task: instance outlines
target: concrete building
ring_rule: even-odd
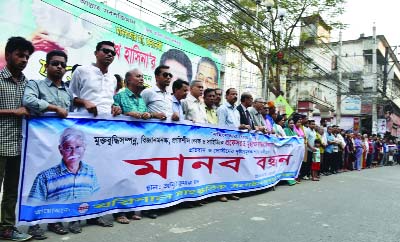
[[[375,102],[377,109],[377,127],[379,134],[388,131],[395,136],[400,135],[400,108],[400,66],[394,50],[383,35],[376,36],[376,45],[373,36],[360,35],[359,39],[342,41],[342,55],[340,62],[338,57],[339,49],[339,42],[329,42],[329,36],[330,30],[319,16],[312,19],[304,19],[305,27],[303,31],[307,34],[302,34],[300,44],[297,48],[305,57],[306,61],[297,66],[288,67],[295,70],[287,73],[302,73],[295,75],[288,75],[288,91],[289,102],[301,112],[310,114],[317,120],[322,118],[327,119],[332,123],[336,123],[335,117],[337,112],[337,94],[340,89],[341,101],[341,113],[340,126],[346,129],[353,129],[363,132],[372,132],[372,115],[373,106]],[[373,51],[376,47],[376,75],[374,74],[373,61]],[[338,70],[342,71],[342,82],[338,82]],[[319,39],[319,33],[323,35]],[[307,23],[312,26],[307,27]]]

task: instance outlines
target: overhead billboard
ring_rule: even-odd
[[[0,67],[5,66],[4,53],[4,47],[8,38],[12,36],[23,36],[34,44],[36,51],[32,56],[27,67],[24,72],[29,79],[42,79],[45,75],[45,54],[54,49],[64,50],[69,56],[66,79],[71,79],[71,69],[74,64],[89,64],[95,61],[94,52],[96,44],[100,41],[107,40],[114,42],[117,54],[114,61],[110,67],[110,73],[123,76],[128,70],[138,67],[143,71],[146,84],[154,86],[154,69],[160,64],[165,64],[171,67],[171,72],[174,76],[173,80],[179,78],[189,81],[193,79],[199,79],[205,81],[207,87],[215,87],[219,85],[219,73],[220,67],[218,56],[207,50],[189,41],[128,15],[93,0],[16,0],[12,1],[0,1],[0,7],[4,10],[0,17],[0,28],[4,31],[0,32]]]

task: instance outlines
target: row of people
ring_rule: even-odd
[[[180,80],[173,82],[173,95],[167,91],[172,75],[169,71],[169,67],[164,65],[158,66],[155,71],[156,86],[144,90],[143,79],[143,73],[138,69],[129,70],[125,76],[126,88],[115,95],[115,90],[117,83],[115,77],[107,71],[113,61],[116,54],[114,44],[108,40],[97,43],[94,53],[96,60],[92,65],[80,66],[75,69],[69,87],[62,80],[66,70],[68,57],[65,52],[58,50],[50,51],[46,56],[46,69],[47,77],[42,80],[29,80],[22,72],[27,65],[30,55],[35,51],[32,43],[21,37],[11,37],[6,44],[5,56],[7,64],[5,68],[0,71],[0,130],[0,137],[2,145],[0,149],[0,173],[5,175],[0,179],[4,182],[4,189],[2,201],[2,213],[0,231],[0,238],[23,241],[30,238],[41,239],[47,238],[44,232],[38,225],[29,227],[28,234],[21,233],[15,227],[15,211],[21,156],[22,126],[22,116],[38,115],[48,112],[55,112],[59,117],[66,118],[69,111],[85,112],[92,113],[95,117],[99,114],[126,115],[139,119],[155,118],[161,120],[169,119],[176,121],[187,119],[199,123],[210,123],[232,128],[249,129],[256,126],[251,124],[247,108],[251,105],[247,100],[253,98],[242,95],[241,99],[244,112],[240,112],[235,105],[237,98],[237,91],[231,88],[226,91],[226,104],[221,104],[222,89],[209,89],[204,92],[204,105],[201,99],[203,92],[203,82],[195,80],[190,83]],[[93,224],[105,227],[110,227],[114,224],[102,217],[87,220],[87,224]],[[68,230],[64,228],[62,223],[49,223],[48,229],[58,234],[67,234]],[[79,221],[69,223],[69,231],[76,233],[81,233],[82,229]],[[60,153],[72,152],[67,141],[59,145]],[[63,161],[65,166],[71,173],[76,174],[80,172],[67,161]],[[238,197],[233,194],[227,198],[238,200]],[[155,218],[156,214],[149,211],[149,217]],[[220,201],[228,201],[226,196],[221,196]],[[241,122],[244,116],[247,123]],[[61,192],[70,192],[66,190]]]
[[[88,112],[96,116],[100,114],[125,115],[138,119],[154,119],[176,121],[189,120],[196,123],[209,123],[220,127],[252,130],[281,137],[296,135],[305,139],[306,154],[299,177],[307,178],[313,170],[313,178],[317,179],[319,166],[319,161],[326,161],[321,163],[321,172],[336,172],[341,166],[337,153],[343,141],[336,127],[328,127],[326,132],[323,128],[318,140],[314,121],[308,120],[306,116],[294,115],[286,120],[285,115],[278,114],[272,104],[259,97],[254,100],[250,93],[243,93],[240,97],[240,105],[236,106],[238,99],[238,92],[233,88],[227,89],[225,93],[226,102],[222,104],[222,89],[203,89],[203,81],[194,80],[189,83],[179,79],[172,83],[172,94],[167,91],[172,76],[167,65],[158,66],[154,71],[156,86],[144,88],[143,72],[139,69],[128,70],[125,76],[125,88],[116,93],[117,80],[107,71],[116,54],[114,44],[109,41],[98,42],[94,53],[96,60],[92,65],[80,66],[75,69],[68,88],[62,80],[66,70],[68,58],[65,52],[57,50],[51,51],[46,56],[46,69],[47,77],[43,80],[28,80],[22,73],[34,49],[30,42],[20,37],[11,37],[7,43],[5,53],[7,65],[0,73],[0,131],[0,138],[2,145],[0,149],[0,173],[5,175],[0,179],[4,181],[1,217],[0,238],[16,240],[25,240],[30,238],[45,239],[46,235],[39,225],[31,226],[28,231],[29,235],[19,232],[15,227],[15,209],[19,177],[22,133],[22,116],[39,115],[45,112],[55,112],[59,117],[66,118],[69,111]],[[102,217],[87,220],[87,224],[93,224],[109,228],[114,224]],[[62,223],[49,223],[48,229],[58,234],[68,234]],[[128,218],[141,219],[135,214],[116,213],[115,217],[118,222],[127,223]],[[69,224],[69,232],[78,233],[82,231],[80,220]],[[226,196],[218,196],[219,200],[225,202],[229,199],[240,199],[237,195],[231,194]],[[60,151],[67,152],[69,143],[60,144]],[[76,174],[80,169],[69,169],[68,161],[63,161],[70,172]],[[157,218],[156,211],[148,211],[147,215],[152,218]],[[317,151],[325,154],[320,156]]]

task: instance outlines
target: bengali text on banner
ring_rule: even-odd
[[[187,123],[158,122],[154,121],[136,121],[125,117],[113,118],[79,116],[75,114],[66,119],[54,117],[35,117],[25,121],[20,184],[17,211],[17,224],[22,225],[60,221],[74,221],[122,211],[143,210],[167,207],[186,201],[193,201],[220,194],[239,193],[262,189],[273,186],[281,180],[290,180],[296,178],[304,155],[304,140],[296,137],[282,138],[203,125],[191,125]]]

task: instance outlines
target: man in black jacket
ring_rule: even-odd
[[[240,124],[247,125],[249,125],[254,131],[255,127],[255,126],[250,114],[248,108],[252,106],[253,102],[253,98],[251,94],[246,92],[243,92],[241,96],[241,105],[238,106],[237,109],[239,111],[240,115]]]

